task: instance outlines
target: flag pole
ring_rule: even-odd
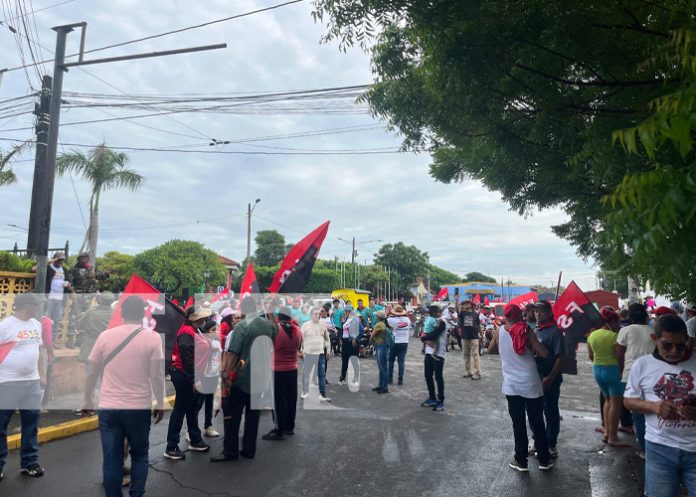
[[[559,296],[561,280],[562,276],[562,269],[559,273],[559,277],[558,278],[556,294],[555,299],[557,301]]]

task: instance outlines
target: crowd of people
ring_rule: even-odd
[[[164,457],[177,462],[186,458],[186,453],[209,452],[211,439],[221,436],[213,427],[213,418],[223,412],[223,450],[209,459],[216,463],[255,457],[262,409],[272,397],[273,427],[260,438],[278,442],[294,435],[298,400],[330,403],[327,373],[329,360],[341,357],[338,386],[360,387],[359,356],[368,350],[374,355],[379,377],[372,390],[380,396],[405,383],[406,354],[414,332],[422,346],[426,399],[419,405],[437,412],[445,410],[445,365],[450,346],[459,345],[463,358],[462,377],[476,381],[482,378],[480,355],[484,352],[501,355],[502,391],[506,398],[514,436],[514,456],[508,466],[518,471],[529,472],[529,456],[536,456],[540,470],[550,470],[557,455],[561,419],[559,407],[566,347],[564,334],[555,322],[552,304],[544,300],[522,307],[508,303],[499,317],[490,306],[478,306],[469,300],[414,309],[404,303],[346,302],[336,299],[323,305],[277,296],[257,300],[252,297],[226,303],[215,313],[208,304],[189,307],[174,340],[171,356],[166,358],[161,337],[146,325],[144,300],[134,295],[121,300],[118,309],[123,324],[108,329],[114,295],[103,293],[80,319],[96,332],[80,335],[80,359],[88,365],[83,414],[98,412],[103,452],[103,482],[107,497],[120,495],[123,483],[130,483],[130,495],[143,495],[148,471],[149,434],[152,421],[159,423],[164,417],[165,373],[177,393],[169,419]],[[617,449],[634,446],[619,439],[619,431],[635,434],[640,454],[646,461],[646,496],[674,495],[682,481],[692,493],[696,491],[696,395],[693,376],[696,365],[691,355],[696,325],[696,308],[689,304],[682,308],[651,308],[636,302],[624,309],[601,308],[606,326],[588,334],[587,348],[600,396],[602,442]],[[7,457],[7,427],[15,411],[19,409],[22,428],[21,473],[37,477],[45,472],[38,462],[38,424],[46,381],[44,367],[52,331],[35,318],[41,315],[41,303],[35,294],[21,294],[16,297],[14,315],[0,322],[0,480]],[[181,437],[183,425],[187,446],[182,450]],[[100,382],[99,401],[94,403],[95,389]],[[244,428],[240,447],[239,430],[244,418]],[[204,410],[204,423],[200,428],[199,413]]]

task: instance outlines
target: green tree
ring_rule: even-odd
[[[463,281],[466,282],[482,282],[495,283],[498,281],[494,278],[479,272],[471,272],[467,273]]]
[[[211,271],[207,282],[211,287],[226,283],[226,272],[224,267],[218,260],[217,254],[211,250],[205,248],[201,243],[195,241],[171,240],[159,246],[137,254],[133,260],[133,268],[135,272],[144,278],[155,283],[169,293],[175,293],[184,288],[199,288],[205,284],[204,270]]]
[[[391,270],[392,285],[395,285],[400,295],[404,295],[408,294],[410,286],[414,284],[417,277],[426,277],[429,266],[429,255],[425,252],[420,251],[416,246],[406,246],[402,241],[395,244],[384,244],[375,255],[374,260],[376,265],[386,267]]]
[[[284,236],[275,230],[263,230],[257,232],[255,238],[256,248],[254,257],[255,265],[264,266],[272,266],[279,263],[283,259],[286,254],[286,246]]]
[[[434,265],[430,265],[430,286],[432,290],[437,291],[443,286],[456,283],[461,281],[461,277],[454,273]]]
[[[96,263],[99,271],[108,271],[110,274],[109,278],[98,281],[99,289],[105,291],[119,292],[123,290],[134,271],[133,262],[135,256],[114,251],[110,251],[105,253],[102,257],[97,258]]]
[[[97,250],[99,219],[99,203],[102,192],[113,189],[125,188],[131,191],[137,191],[142,185],[145,178],[134,170],[127,167],[129,159],[126,154],[113,151],[103,144],[94,148],[86,155],[79,151],[63,154],[57,158],[56,167],[58,174],[75,173],[85,178],[90,184],[91,191],[90,200],[90,222],[80,252],[85,251],[89,253],[91,265],[95,266]]]
[[[657,288],[678,296],[696,296],[692,243],[694,199],[693,112],[696,90],[692,85],[696,2],[651,2],[628,0],[624,2],[523,0],[518,2],[488,2],[480,0],[449,2],[410,2],[403,0],[318,0],[315,17],[329,21],[325,40],[339,39],[342,49],[356,43],[370,50],[376,82],[364,96],[373,113],[403,134],[405,149],[427,150],[432,154],[431,175],[438,181],[448,182],[475,179],[496,192],[518,212],[525,215],[538,208],[561,207],[569,214],[569,222],[553,227],[555,233],[573,243],[582,257],[591,257],[610,270],[625,270],[651,279]],[[615,137],[632,153],[627,155],[610,141],[616,129],[622,132]],[[645,147],[635,147],[639,139]]]

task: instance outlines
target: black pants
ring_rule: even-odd
[[[352,339],[347,339],[343,338],[341,344],[341,355],[342,361],[341,370],[340,381],[345,381],[347,373],[350,357],[358,355],[358,350],[357,346],[353,347]],[[356,343],[357,345],[357,338]]]
[[[519,396],[506,396],[508,404],[508,410],[513,424],[513,428],[515,443],[515,460],[520,463],[526,463],[528,456],[528,441],[527,429],[525,421],[525,410],[531,427],[540,464],[547,464],[550,460],[549,449],[544,422],[544,397],[530,399]]]
[[[243,412],[245,412],[244,434],[243,436],[242,449],[245,456],[250,458],[255,456],[260,414],[260,410],[252,410],[250,394],[244,392],[238,388],[233,388],[228,396],[223,398],[222,405],[224,420],[224,431],[223,454],[229,457],[238,457],[239,453],[239,431]]]
[[[274,386],[275,416],[276,430],[282,434],[288,432],[294,431],[296,414],[297,398],[297,392],[298,370],[279,372],[274,372]]]
[[[429,395],[429,399],[443,402],[445,398],[444,391],[444,381],[443,377],[444,359],[443,357],[438,360],[433,359],[432,354],[426,354],[424,364],[425,379]],[[438,394],[436,398],[435,383],[437,383],[437,390]]]
[[[192,443],[201,443],[202,439],[201,432],[198,424],[199,400],[199,394],[193,390],[193,385],[182,372],[173,369],[171,373],[171,378],[175,388],[176,396],[174,407],[170,416],[167,439],[167,449],[172,450],[178,447],[180,439],[180,433],[184,420],[186,418],[188,433]]]
[[[206,429],[212,426],[213,411],[214,401],[214,394],[199,394],[198,405],[197,409],[199,413],[201,409],[204,408],[204,428]]]
[[[620,419],[620,423],[621,427],[628,428],[633,428],[633,420],[631,412],[622,405],[622,409]],[[602,422],[602,426],[604,426],[604,414],[603,410],[605,402],[605,398],[601,391],[600,393],[600,414]]]

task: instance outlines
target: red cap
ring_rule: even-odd
[[[522,310],[515,304],[507,304],[504,308],[504,316],[512,320],[517,321],[521,320],[522,316]]]
[[[609,324],[619,322],[620,318],[617,312],[611,309],[607,308],[603,308],[600,313],[603,319]]]
[[[653,311],[656,316],[660,316],[668,314],[677,314],[674,310],[669,307],[665,306],[660,306]]]

